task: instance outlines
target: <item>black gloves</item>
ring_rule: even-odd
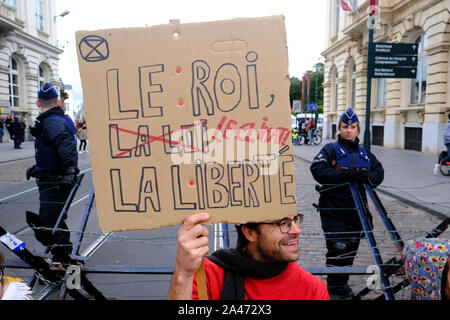
[[[40,121],[36,120],[29,126],[29,128],[30,134],[35,137],[39,137],[38,136],[40,132]]]
[[[77,178],[77,174],[79,173],[79,169],[75,167],[69,167],[66,171],[62,178],[60,182],[60,187],[63,188],[68,189],[72,188],[73,184],[76,182]]]
[[[351,169],[349,175],[352,181],[363,184],[363,183],[371,185],[369,176],[369,172],[364,170]]]
[[[32,165],[34,166],[28,168],[26,171],[26,176],[27,180],[30,180],[31,177],[35,177],[33,176],[34,172],[34,171],[36,167],[36,165]]]

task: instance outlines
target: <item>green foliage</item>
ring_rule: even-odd
[[[324,92],[323,88],[324,76],[324,64],[320,62],[313,66],[314,71],[308,72],[311,80],[310,83],[310,103],[317,103],[319,108],[319,113],[323,113],[323,98]],[[291,109],[294,100],[301,100],[302,94],[302,81],[296,77],[290,77],[290,101]]]
[[[312,103],[316,103],[319,105],[323,106],[323,96],[324,92],[323,88],[324,76],[324,64],[322,63],[318,63],[313,67],[315,71],[311,73],[311,86],[310,99]],[[316,87],[317,85],[317,89],[316,91]]]
[[[289,92],[290,98],[290,104],[292,110],[293,101],[296,100],[301,100],[301,96],[302,82],[301,80],[295,77],[291,77],[290,80],[290,94]]]

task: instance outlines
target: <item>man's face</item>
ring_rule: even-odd
[[[291,262],[295,261],[299,258],[298,241],[301,230],[296,223],[292,223],[290,231],[286,234],[282,234],[278,225],[259,224],[257,228],[257,239],[255,243],[256,250],[252,253],[256,256],[252,258],[264,262]],[[289,217],[289,219],[293,219],[295,217]]]

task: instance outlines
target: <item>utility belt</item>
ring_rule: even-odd
[[[47,171],[36,171],[38,172],[33,172],[32,177],[36,178],[37,180],[37,182],[60,182],[63,177],[63,175],[55,172]]]

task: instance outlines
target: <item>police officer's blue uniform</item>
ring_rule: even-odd
[[[76,132],[73,122],[58,105],[39,115],[32,133],[35,137],[35,153],[36,165],[28,170],[27,175],[35,177],[38,187],[40,204],[39,215],[45,227],[52,228],[54,227],[67,199],[73,184],[79,171],[77,167],[78,155],[76,148],[76,140],[74,135]],[[59,231],[55,234],[56,244],[51,251],[54,256],[53,261],[65,262],[72,249],[69,232]],[[58,96],[56,91],[51,84],[45,84],[39,92],[39,98],[46,100],[54,98]],[[59,226],[60,229],[68,229],[64,217]]]
[[[323,186],[319,200],[322,228],[325,234],[327,247],[327,266],[352,266],[362,235],[362,227],[349,186],[346,182],[356,182],[363,198],[363,203],[367,205],[366,195],[363,186],[360,182],[369,179],[372,186],[377,187],[384,179],[384,170],[381,164],[374,155],[359,144],[359,139],[352,141],[344,139],[339,134],[337,142],[329,143],[325,145],[313,160],[310,169],[314,179]],[[344,296],[353,294],[347,284],[349,275],[328,275],[327,282],[330,295]],[[355,123],[358,119],[351,108],[340,119],[348,124]],[[370,215],[367,219],[371,222],[372,218]]]

